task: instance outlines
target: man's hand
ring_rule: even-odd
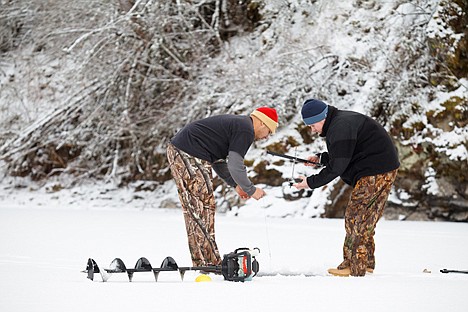
[[[256,187],[256,191],[255,192],[252,196],[254,199],[258,200],[265,196],[266,194],[264,190],[260,188]]]
[[[238,194],[241,198],[242,199],[249,199],[250,197],[246,192],[242,190],[242,189],[238,184],[235,189]]]
[[[300,190],[303,189],[309,188],[308,184],[307,183],[307,178],[304,176],[299,176],[299,178],[301,181],[301,182],[293,184],[292,186],[293,186]]]
[[[319,156],[313,155],[315,156],[311,156],[306,159],[308,160],[315,163],[319,163],[320,161],[320,160]],[[305,162],[305,166],[307,166],[314,167],[314,168],[318,166],[316,164],[306,163]]]

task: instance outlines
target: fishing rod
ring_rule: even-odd
[[[277,153],[269,151],[267,151],[267,155],[268,154],[279,157],[285,158],[291,160],[295,162],[299,162],[312,164],[316,166],[317,167],[321,167],[323,166],[321,163],[315,162],[300,158],[284,154]]]

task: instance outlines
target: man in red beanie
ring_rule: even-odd
[[[215,239],[214,219],[216,204],[213,192],[212,173],[212,168],[222,180],[234,188],[240,197],[244,199],[253,198],[257,200],[261,199],[265,194],[264,190],[255,186],[248,178],[244,164],[244,158],[253,141],[264,139],[275,132],[278,126],[278,117],[275,109],[267,107],[259,107],[248,116],[242,115],[224,115],[214,116],[192,122],[181,129],[171,141],[167,148],[167,155],[172,175],[176,183],[184,215],[190,252],[194,266],[218,265],[222,262]]]

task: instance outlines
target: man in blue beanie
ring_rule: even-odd
[[[397,151],[390,137],[384,128],[372,118],[356,112],[340,110],[317,99],[308,99],[303,105],[301,113],[304,123],[314,132],[325,138],[328,151],[307,158],[313,162],[320,162],[324,167],[319,173],[308,177],[301,176],[301,182],[294,184],[295,188],[302,189],[309,188],[314,189],[325,185],[339,176],[346,183],[353,187],[352,193],[345,212],[345,221],[346,235],[343,248],[343,261],[338,267],[327,270],[330,274],[338,276],[364,276],[367,272],[372,273],[375,267],[374,249],[375,250],[374,238],[376,224],[382,215],[389,193],[394,182],[400,165]]]

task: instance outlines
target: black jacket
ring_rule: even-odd
[[[255,136],[252,119],[248,116],[236,115],[218,115],[195,121],[182,128],[171,141],[174,146],[194,157],[205,160],[211,163],[213,168],[219,176],[228,184],[234,187],[238,185],[248,194],[252,196],[256,189],[248,177],[244,163],[244,157],[254,140]]]
[[[316,188],[324,185],[330,182],[337,177],[340,176],[346,184],[354,186],[359,179],[365,176],[371,176],[388,172],[397,169],[400,165],[397,151],[390,137],[386,131],[381,125],[371,118],[356,112],[340,110],[332,106],[329,106],[329,111],[324,124],[321,136],[326,138],[327,150],[329,151],[321,154],[321,161],[326,167],[317,174],[308,177],[307,182],[310,188]]]

